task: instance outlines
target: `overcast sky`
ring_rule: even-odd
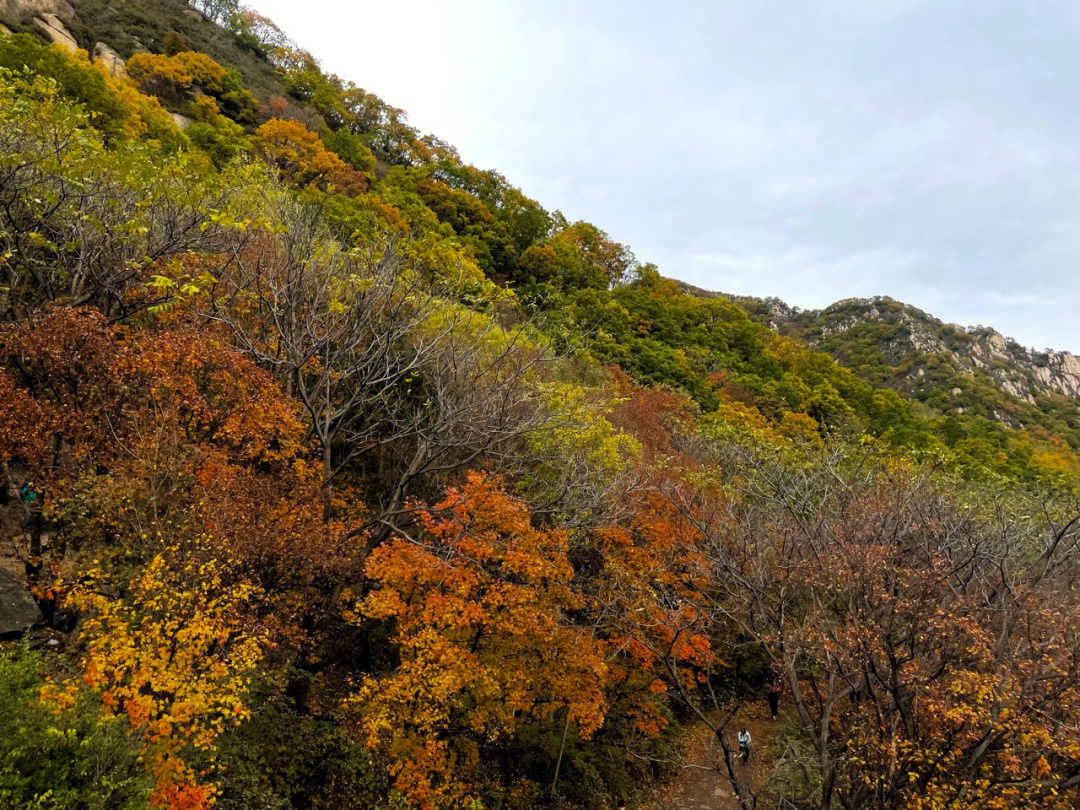
[[[498,170],[545,206],[594,223],[669,275],[712,290],[783,299],[792,305],[817,308],[846,297],[886,294],[954,323],[991,325],[1028,346],[1080,349],[1080,2],[852,0],[817,2],[643,2],[478,0],[377,2],[316,0],[251,0],[329,69],[408,111],[411,123],[456,145],[467,163]]]

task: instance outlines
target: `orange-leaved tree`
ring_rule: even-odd
[[[477,765],[483,746],[508,734],[530,719],[548,719],[562,711],[583,737],[589,737],[602,725],[605,703],[603,688],[606,669],[599,644],[588,631],[571,623],[569,614],[583,607],[583,598],[571,585],[573,571],[566,557],[567,538],[563,530],[534,528],[527,505],[507,493],[501,481],[472,471],[462,487],[449,489],[441,503],[420,511],[416,537],[398,536],[372,552],[366,568],[374,589],[359,603],[353,621],[390,620],[401,663],[393,671],[367,676],[349,702],[364,742],[385,756],[398,788],[423,807],[458,806],[470,793],[470,771]]]
[[[151,799],[155,806],[190,809],[209,806],[214,796],[213,774],[206,771],[218,733],[246,716],[248,680],[273,631],[282,639],[299,635],[280,626],[291,619],[279,606],[300,601],[289,592],[306,587],[328,567],[319,559],[286,582],[272,574],[318,554],[343,533],[323,531],[318,508],[302,510],[304,492],[319,490],[318,468],[303,464],[300,425],[294,408],[270,375],[217,339],[213,326],[195,330],[178,321],[168,331],[110,325],[98,311],[55,306],[0,331],[5,366],[0,377],[6,428],[0,434],[0,458],[44,486],[49,543],[31,541],[31,558],[40,571],[61,577],[59,612],[81,618],[74,641],[81,653],[79,677],[99,692],[106,712],[127,717],[156,783]],[[77,677],[55,682],[44,696],[61,705],[75,698]],[[267,580],[280,589],[270,596],[264,592]]]
[[[596,599],[603,609],[598,617],[614,656],[612,670],[619,675],[615,688],[636,729],[650,738],[658,735],[665,725],[658,696],[664,695],[688,709],[720,736],[730,718],[722,719],[717,696],[709,686],[711,676],[727,664],[716,649],[715,639],[721,624],[711,608],[709,569],[700,549],[701,533],[668,498],[655,489],[641,494],[636,500],[633,516],[625,527],[608,527],[595,532],[595,544],[605,562],[596,583]]]
[[[325,191],[330,189],[354,198],[367,190],[367,180],[365,175],[346,163],[337,155],[326,148],[318,135],[305,127],[301,122],[293,120],[273,119],[258,127],[254,139],[255,149],[286,178],[300,187],[313,186]]]

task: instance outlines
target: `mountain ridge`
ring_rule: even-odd
[[[824,351],[874,385],[884,385],[927,405],[934,412],[946,415],[974,412],[1012,428],[1042,427],[1064,431],[1075,442],[1080,421],[1080,358],[1066,350],[1035,351],[987,326],[965,327],[948,323],[920,309],[887,296],[843,299],[823,308],[803,310],[775,298],[733,297],[759,322],[778,332]]]
[[[1019,379],[999,374],[993,375],[1008,393],[1034,404],[1034,393],[1057,393],[1073,397],[1080,396],[1080,356],[1067,350],[1027,347],[991,326],[982,325],[966,326],[946,321],[914,306],[888,296],[843,298],[817,310],[788,306],[782,299],[732,296],[734,300],[747,303],[751,309],[760,302],[768,306],[770,317],[768,325],[779,332],[790,331],[794,324],[806,325],[815,321],[822,322],[818,341],[845,331],[866,320],[873,321],[882,319],[881,305],[900,308],[900,321],[909,324],[911,346],[918,351],[945,354],[966,370],[994,372],[993,363],[1011,363],[1026,371],[1034,391],[1024,389]],[[940,337],[929,333],[934,330],[953,332],[969,341],[972,355],[968,361]],[[837,323],[838,314],[844,317]]]

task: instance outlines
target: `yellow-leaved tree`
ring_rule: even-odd
[[[85,646],[81,679],[88,686],[101,692],[105,713],[125,716],[142,741],[143,755],[157,782],[149,799],[151,806],[179,810],[197,810],[211,806],[216,789],[206,772],[196,772],[186,759],[200,748],[211,762],[214,737],[249,716],[245,703],[251,672],[262,656],[265,634],[252,622],[253,608],[261,595],[257,588],[240,577],[229,563],[197,554],[181,554],[176,547],[156,556],[133,577],[124,596],[108,596],[109,576],[99,567],[90,568],[70,591],[71,604],[89,616],[81,626],[79,638]],[[54,683],[47,687],[45,696],[62,706],[77,686]]]

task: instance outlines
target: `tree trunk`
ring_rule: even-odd
[[[555,769],[551,789],[554,794],[557,783],[561,766],[569,724],[569,710],[568,710],[562,734],[560,746]]]

